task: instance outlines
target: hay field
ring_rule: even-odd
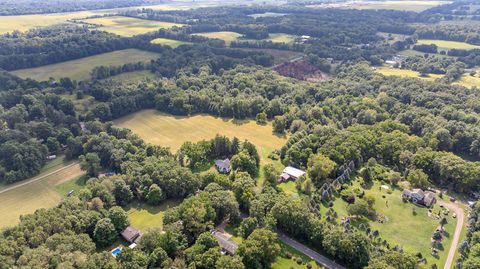
[[[480,74],[478,73],[480,70],[480,68],[475,75],[476,76],[471,76],[471,75],[467,73],[463,74],[461,78],[457,81],[452,84],[454,85],[460,85],[465,87],[470,88],[476,87],[480,89]]]
[[[423,39],[419,39],[416,44],[427,44],[425,45],[435,44],[440,49],[448,50],[451,49],[462,49],[466,50],[475,49],[480,49],[480,46],[466,43],[464,42],[451,41],[439,40]]]
[[[47,80],[51,77],[58,79],[64,77],[69,77],[75,80],[84,80],[89,79],[90,74],[94,67],[103,65],[104,66],[117,66],[129,63],[133,63],[143,61],[147,61],[157,58],[158,54],[136,49],[126,49],[83,58],[45,66],[14,71],[11,73],[23,78],[30,78],[41,81]]]
[[[377,68],[376,71],[377,72],[385,76],[391,76],[410,77],[424,79],[424,80],[433,81],[439,78],[443,77],[443,75],[433,74],[429,74],[428,77],[422,77],[417,71],[401,69],[396,68],[392,68],[384,66]]]
[[[100,26],[96,29],[105,31],[122,36],[130,37],[136,35],[143,34],[161,29],[168,29],[176,26],[180,27],[184,25],[180,24],[148,20],[119,16],[111,16],[109,17],[96,18],[90,19],[82,20],[82,22],[98,25]]]
[[[389,0],[385,1],[369,1],[355,2],[347,7],[349,8],[362,9],[387,9],[405,11],[421,12],[434,7],[441,5],[451,3],[448,1],[426,0]]]
[[[170,147],[174,153],[185,141],[199,141],[205,139],[211,139],[217,134],[224,135],[232,138],[235,136],[242,140],[247,139],[259,148],[259,152],[263,152],[263,149],[278,149],[284,145],[286,138],[281,137],[274,135],[271,124],[263,126],[257,124],[253,121],[236,122],[230,119],[219,118],[208,115],[180,116],[174,116],[153,110],[145,110],[124,117],[113,122],[118,126],[130,129],[146,141],[153,144]]]
[[[175,48],[181,45],[192,44],[191,42],[188,42],[176,40],[164,38],[157,38],[153,40],[152,39],[151,43],[156,44],[165,45]]]
[[[20,215],[30,214],[41,208],[49,208],[57,205],[61,200],[63,196],[56,191],[56,187],[82,176],[84,173],[76,163],[68,163],[63,161],[63,157],[53,161],[54,165],[46,166],[41,174],[33,178],[35,179],[40,178],[39,180],[26,184],[27,181],[23,181],[16,184],[2,187],[0,191],[0,216],[0,229],[18,224]],[[19,186],[8,191],[8,187]],[[57,172],[54,171],[66,167],[66,168]]]
[[[213,38],[220,39],[225,41],[227,45],[231,43],[232,41],[236,41],[238,38],[242,36],[242,34],[234,32],[224,31],[220,31],[222,32],[212,32],[200,33],[196,33],[193,35],[203,36],[209,38]]]

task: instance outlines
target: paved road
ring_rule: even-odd
[[[7,192],[26,185],[37,181],[54,174],[78,164],[78,162],[74,162],[74,163],[68,165],[53,171],[44,175],[39,176],[23,182],[19,183],[7,188],[0,191],[0,194]]]
[[[304,245],[293,239],[280,232],[278,232],[278,239],[284,243],[290,246],[306,255],[325,267],[329,268],[330,269],[344,269],[346,268],[340,265],[339,265],[333,261],[326,257],[320,254]]]
[[[442,205],[452,211],[457,215],[456,220],[457,218],[457,222],[453,238],[444,267],[444,269],[448,269],[452,268],[453,263],[456,250],[458,249],[458,245],[460,238],[461,232],[463,227],[465,215],[464,217],[464,211],[458,204],[439,200],[437,204]]]

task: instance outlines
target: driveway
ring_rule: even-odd
[[[292,247],[298,251],[309,257],[325,267],[331,269],[344,269],[346,268],[340,265],[339,265],[333,261],[326,257],[313,250],[297,241],[291,238],[280,232],[276,232],[278,233],[278,239],[284,243]]]
[[[444,267],[444,269],[451,269],[454,261],[455,253],[458,248],[459,241],[465,218],[464,211],[458,204],[451,202],[447,202],[440,200],[439,199],[438,204],[443,206],[448,209],[454,212],[456,215],[457,222],[455,230],[450,248],[448,254]]]

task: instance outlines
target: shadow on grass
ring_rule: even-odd
[[[135,211],[146,210],[148,213],[153,214],[157,214],[161,212],[165,211],[170,208],[174,207],[181,203],[182,199],[168,199],[170,200],[166,200],[161,204],[156,206],[154,205],[149,205],[140,201],[136,200],[127,205],[127,206],[123,207],[125,211],[130,212]]]

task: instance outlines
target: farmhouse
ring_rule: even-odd
[[[231,170],[230,160],[228,158],[224,160],[217,160],[215,161],[215,165],[217,169],[220,173],[229,173]]]
[[[305,172],[296,168],[289,166],[285,168],[280,176],[279,181],[280,182],[285,182],[289,180],[293,180],[294,181],[298,180],[301,176],[305,175]]]
[[[429,207],[435,203],[436,201],[435,195],[433,192],[427,191],[423,191],[420,189],[415,189],[411,190],[405,189],[402,194],[402,198],[407,200],[411,200],[411,201],[416,204],[420,204]]]
[[[130,226],[129,225],[126,229],[121,232],[121,236],[128,242],[130,243],[134,243],[141,235],[140,231]]]

